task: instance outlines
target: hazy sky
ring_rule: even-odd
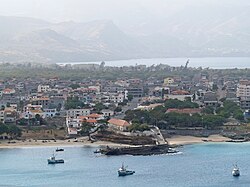
[[[237,4],[250,4],[250,0],[0,0],[0,15],[9,16],[14,16],[33,17],[55,22],[67,21],[71,20],[80,22],[83,21],[89,21],[99,19],[110,19],[116,22],[122,21],[126,20],[127,17],[135,15],[135,19],[150,19],[150,17],[157,17],[166,16],[174,12],[191,5],[218,4],[227,4],[229,5],[234,3]]]

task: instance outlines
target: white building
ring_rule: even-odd
[[[50,91],[50,86],[48,85],[38,85],[38,91],[39,93],[43,92],[47,92]]]
[[[43,114],[44,118],[46,118],[51,117],[49,118],[56,116],[57,111],[55,110],[57,109],[43,109]]]
[[[118,103],[122,103],[123,102],[125,97],[124,94],[120,93],[116,93],[118,94],[114,94],[110,95],[109,99],[111,102]]]
[[[243,80],[245,81],[240,81],[240,82],[237,87],[237,97],[250,97],[250,81],[247,81]]]
[[[90,115],[90,109],[71,109],[67,111],[67,117],[71,117],[75,118],[79,116],[85,116]]]
[[[240,100],[240,105],[242,109],[250,109],[250,81],[246,80],[241,80],[237,87],[236,98],[237,96]]]
[[[110,117],[114,115],[114,111],[112,111],[114,110],[104,109],[101,111],[104,117]]]

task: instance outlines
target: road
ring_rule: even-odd
[[[137,108],[139,102],[139,98],[134,98],[130,103],[129,101],[127,105],[122,107],[122,113],[115,115],[114,117],[119,119],[123,119],[125,116],[125,112],[128,110],[134,110],[132,109]]]
[[[163,136],[160,130],[157,126],[155,126],[151,128],[151,130],[155,135],[156,140],[157,138],[157,143],[160,144],[167,144],[167,142]]]

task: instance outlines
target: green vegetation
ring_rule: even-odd
[[[122,110],[122,108],[118,106],[119,107],[116,107],[114,111],[117,112],[121,112]]]
[[[90,136],[92,128],[94,127],[91,123],[83,122],[82,125],[80,133],[79,131],[80,135],[85,136],[83,135],[87,135],[89,138],[90,141],[91,139],[91,137]]]
[[[107,107],[101,103],[96,103],[96,105],[94,107],[94,111],[97,113],[102,113],[100,112],[104,109],[107,109]]]
[[[172,108],[195,108],[199,106],[194,103],[190,103],[190,101],[167,100],[163,106],[159,106],[152,110],[151,111],[135,110],[134,111],[130,110],[126,112],[125,120],[132,121],[132,123],[139,124],[157,125],[159,128],[164,129],[188,128],[198,127],[202,128],[211,129],[216,129],[221,127],[227,120],[231,116],[239,120],[243,120],[243,113],[235,103],[226,101],[223,105],[225,106],[218,109],[219,113],[215,116],[211,107],[204,108],[201,114],[192,114],[194,115],[176,113],[174,112],[166,113],[167,109]]]
[[[176,76],[183,76],[183,71],[179,68],[171,69],[169,66],[157,65],[153,67],[149,67],[143,70],[138,70],[134,68],[129,69],[129,71],[124,68],[112,68],[108,67],[98,68],[93,68],[85,69],[80,66],[72,66],[68,65],[64,67],[54,64],[18,64],[2,63],[0,66],[0,78],[37,78],[50,78],[57,77],[61,79],[75,80],[90,79],[94,78],[98,79],[111,80],[115,80],[119,77],[120,78],[139,78],[145,80],[151,77],[163,80],[166,76],[166,74],[171,77]],[[199,68],[195,69],[189,69],[185,70],[185,77],[189,78],[193,78],[195,74],[201,73],[207,75],[211,73],[215,74],[219,74],[221,77],[228,76],[232,78],[237,78],[241,77],[242,79],[246,78],[250,78],[250,69],[230,69],[224,70],[202,69]]]
[[[244,120],[244,116],[242,111],[239,106],[235,103],[231,101],[225,101],[224,100],[223,107],[218,108],[216,112],[217,112],[217,114],[225,118],[233,117],[234,118],[238,120]]]
[[[149,126],[146,124],[142,124],[134,123],[136,124],[132,124],[129,128],[129,131],[132,132],[141,131],[142,132],[146,130],[150,130]]]
[[[85,105],[82,101],[80,101],[78,97],[68,97],[66,102],[65,103],[65,108],[66,110],[71,109],[83,108]]]
[[[127,98],[128,96],[128,101],[132,101],[133,99],[133,95],[129,94],[128,94]]]
[[[72,87],[70,88],[75,89],[80,88],[80,85],[78,84],[72,84],[68,87]]]
[[[166,109],[173,108],[183,109],[184,108],[197,108],[200,106],[196,103],[194,103],[189,100],[183,101],[182,101],[175,99],[170,99],[165,102],[165,107]]]
[[[12,138],[20,137],[22,134],[22,130],[18,127],[15,125],[6,125],[1,123],[0,126],[0,135],[4,134],[5,133],[11,137]]]

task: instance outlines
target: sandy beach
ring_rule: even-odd
[[[90,146],[94,147],[105,146],[117,147],[126,146],[130,146],[132,145],[118,144],[110,142],[99,141],[95,142],[90,142],[87,137],[82,137],[77,139],[77,142],[75,139],[61,140],[55,140],[57,141],[51,140],[37,140],[29,139],[25,141],[15,140],[10,140],[12,141],[6,140],[1,140],[0,143],[0,148],[11,148],[32,147],[38,147],[45,146],[43,147],[50,146],[56,147],[79,146]],[[181,136],[175,136],[166,139],[169,143],[171,145],[185,145],[198,143],[209,142],[225,142],[232,139],[219,135],[212,135],[208,137]]]
[[[54,147],[73,147],[78,146],[76,147],[85,146],[90,146],[94,147],[105,146],[112,146],[116,147],[127,146],[129,145],[116,144],[116,143],[100,141],[91,143],[91,142],[86,139],[88,138],[83,137],[76,140],[75,139],[63,140],[55,140],[57,141],[51,140],[34,140],[32,139],[24,141],[14,140],[9,141],[7,140],[1,140],[0,143],[0,148],[13,148],[32,147],[45,147],[49,146]]]
[[[171,145],[184,145],[197,143],[210,142],[225,142],[230,140],[232,139],[219,135],[212,135],[208,137],[202,137],[186,136],[175,136],[166,139],[169,143]]]

